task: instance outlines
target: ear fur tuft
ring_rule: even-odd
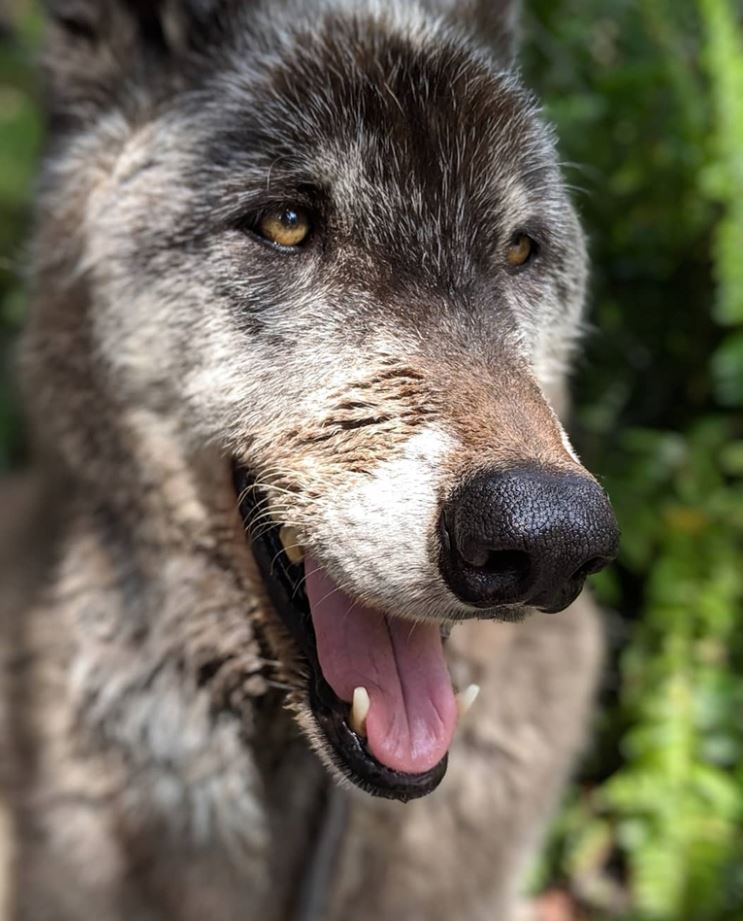
[[[172,65],[187,54],[198,38],[203,38],[218,8],[226,7],[231,0],[45,0],[49,24],[44,58],[52,117],[62,121],[89,120],[95,113],[151,97],[166,88],[170,79],[178,70]]]
[[[466,24],[494,50],[499,59],[510,66],[516,59],[519,41],[519,29],[521,4],[520,0],[424,0],[425,5],[454,21]]]

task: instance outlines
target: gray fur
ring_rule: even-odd
[[[482,3],[463,21],[450,6],[335,0],[296,3],[52,0],[47,66],[53,135],[41,182],[34,243],[34,292],[21,363],[40,486],[23,520],[36,527],[24,545],[15,532],[3,561],[20,576],[17,590],[4,581],[3,658],[4,737],[11,742],[1,778],[14,825],[13,920],[288,921],[300,917],[327,792],[329,758],[306,701],[300,666],[273,613],[242,532],[230,479],[231,459],[249,464],[268,493],[270,514],[289,523],[340,584],[360,598],[412,618],[459,619],[469,614],[440,580],[433,547],[438,503],[472,470],[527,459],[580,470],[554,411],[580,325],[587,263],[581,230],[560,177],[551,134],[509,65],[513,21],[503,3],[502,30]],[[448,776],[436,794],[403,808],[351,792],[347,834],[327,881],[326,920],[512,921],[523,872],[581,740],[602,644],[586,598],[558,617],[533,614],[522,624],[471,623],[455,628],[449,649],[456,682],[479,681],[483,694],[454,744]],[[263,206],[306,199],[319,216],[316,238],[299,254],[277,254],[245,232],[245,219]],[[525,228],[541,241],[538,261],[518,275],[507,272],[502,256],[514,231]]]

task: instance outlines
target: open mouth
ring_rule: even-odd
[[[248,470],[236,466],[233,474],[243,522],[272,604],[306,665],[308,702],[317,725],[325,737],[332,762],[347,778],[372,795],[407,801],[431,793],[441,781],[447,769],[447,754],[457,723],[458,713],[468,708],[477,692],[474,686],[455,698],[443,653],[443,639],[439,623],[416,623],[368,608],[345,593],[311,557],[305,557],[290,530],[278,522],[262,520],[260,527],[250,531],[262,498]]]

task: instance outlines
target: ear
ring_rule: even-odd
[[[429,0],[428,6],[438,10],[453,20],[463,22],[471,27],[479,37],[492,47],[498,58],[506,65],[512,65],[516,59],[519,42],[520,9],[521,5],[520,0]]]
[[[44,61],[48,78],[49,99],[53,116],[65,120],[87,120],[96,113],[156,96],[166,87],[176,70],[174,63],[193,51],[195,40],[203,41],[210,30],[209,23],[222,22],[217,8],[226,5],[227,0],[44,0],[48,16],[48,30]]]

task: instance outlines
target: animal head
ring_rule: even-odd
[[[71,391],[155,419],[187,458],[209,447],[233,476],[240,509],[273,606],[272,639],[295,684],[289,700],[325,761],[373,792],[405,798],[429,791],[441,778],[456,719],[456,705],[442,655],[441,627],[469,617],[521,618],[529,608],[558,612],[576,597],[588,573],[603,567],[615,552],[616,528],[607,498],[576,457],[546,394],[559,386],[580,330],[586,273],[584,238],[561,176],[552,134],[510,66],[514,4],[160,2],[53,0],[48,62],[53,145],[44,177],[37,252],[40,291],[80,291],[76,306],[31,323],[28,376],[44,364],[34,400],[67,465],[83,473],[91,450],[110,450]]]

